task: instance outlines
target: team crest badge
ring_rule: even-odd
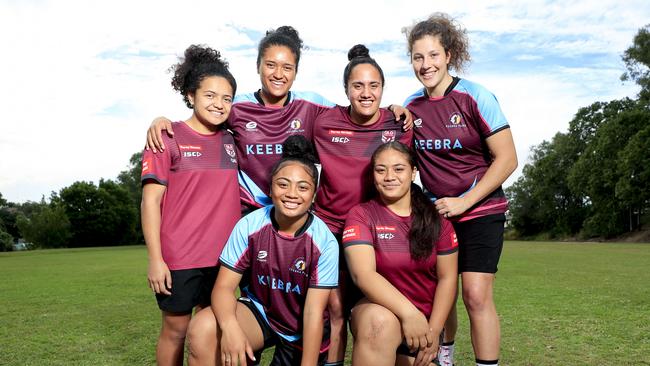
[[[230,157],[232,162],[235,162],[236,153],[235,151],[234,144],[225,144],[223,145],[226,152]]]
[[[450,118],[450,122],[454,125],[456,125],[460,124],[462,120],[462,116],[458,113],[454,113]]]
[[[299,257],[294,260],[289,270],[292,272],[304,275],[306,276],[305,270],[306,268],[306,263],[304,257]]]
[[[395,140],[396,132],[393,130],[384,130],[386,131],[382,131],[382,138],[381,138],[383,143],[391,142]]]
[[[300,129],[302,124],[300,120],[299,119],[295,119],[291,121],[290,125],[291,129],[295,130],[299,130]]]

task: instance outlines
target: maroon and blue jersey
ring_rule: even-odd
[[[228,120],[229,126],[233,133],[239,158],[240,174],[240,183],[243,189],[242,196],[243,201],[247,206],[258,207],[272,204],[268,197],[270,184],[270,169],[282,157],[282,144],[288,136],[297,134],[302,135],[311,141],[314,122],[318,115],[335,105],[317,94],[305,92],[290,92],[284,106],[265,106],[258,92],[236,96]]]
[[[412,142],[412,131],[402,131],[402,123],[397,123],[392,112],[385,109],[380,109],[380,117],[378,121],[370,125],[358,125],[351,121],[348,107],[337,106],[321,114],[314,125],[314,142],[321,165],[321,179],[314,206],[316,214],[329,226],[333,233],[341,234],[347,214],[352,207],[371,198],[374,191],[370,159],[377,147],[384,143],[392,141],[400,141],[410,146]]]
[[[458,250],[458,244],[453,227],[450,222],[442,218],[440,234],[431,254],[428,258],[420,260],[413,260],[410,253],[409,234],[412,220],[412,216],[404,217],[398,216],[378,200],[372,200],[352,208],[347,218],[345,228],[342,239],[344,247],[361,244],[373,246],[375,254],[376,272],[381,275],[420,310],[427,318],[431,315],[434,297],[438,281],[436,271],[437,256],[452,254]]]
[[[175,133],[173,139],[163,133],[163,140],[167,148],[161,153],[154,154],[149,150],[145,150],[143,154],[141,179],[143,184],[160,184],[166,186],[161,205],[160,237],[163,260],[171,270],[217,266],[219,255],[240,215],[240,205],[236,153],[233,138],[226,130],[220,130],[214,134],[206,135],[196,132],[183,122],[175,122],[173,126]]]
[[[405,100],[405,106],[413,113],[414,125],[413,131],[419,171],[422,183],[433,199],[447,197],[459,197],[471,190],[484,175],[493,161],[486,142],[487,138],[500,131],[510,127],[495,96],[481,85],[462,79],[455,78],[443,97],[429,97],[423,88]],[[451,219],[455,221],[463,221],[491,214],[504,213],[507,209],[507,202],[503,191],[500,187],[461,215]]]
[[[334,288],[338,286],[338,261],[339,251],[337,241],[324,223],[314,215],[310,214],[307,223],[292,237],[280,234],[274,226],[273,205],[259,209],[242,218],[235,227],[219,259],[222,265],[238,273],[250,273],[250,281],[242,291],[244,295],[250,298],[270,326],[281,336],[292,343],[301,338],[304,306],[308,288]]]

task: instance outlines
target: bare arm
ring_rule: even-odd
[[[414,305],[380,274],[376,272],[376,266],[374,248],[370,245],[352,245],[345,248],[345,254],[352,280],[370,301],[386,308],[392,312],[399,318],[407,345],[412,349],[423,349],[432,343],[434,336],[424,315]]]
[[[493,158],[492,163],[475,187],[462,197],[446,197],[436,200],[435,205],[438,212],[442,215],[449,217],[460,215],[496,189],[509,177],[516,168],[518,163],[514,144],[511,132],[509,127],[496,133],[485,140]]]
[[[163,259],[161,251],[160,231],[161,213],[161,201],[167,186],[155,183],[146,183],[143,188],[143,192],[141,204],[141,217],[143,233],[148,251],[148,280],[150,288],[156,293],[169,295],[172,293],[168,290],[172,284],[171,275],[167,265]]]
[[[301,366],[317,365],[320,348],[322,342],[323,326],[323,314],[326,307],[329,295],[331,291],[330,289],[309,288],[307,292],[303,317],[303,350]]]
[[[158,117],[154,119],[151,125],[147,131],[147,139],[145,149],[150,150],[155,153],[164,151],[165,147],[162,137],[162,131],[165,130],[171,138],[174,134],[171,121],[165,117]]]
[[[254,356],[252,348],[244,332],[240,326],[236,316],[237,300],[235,296],[235,291],[241,280],[242,275],[221,265],[211,296],[211,307],[217,319],[218,325],[222,332],[220,353],[221,357],[221,365],[225,364],[226,357],[232,361],[231,365],[237,365],[237,362],[242,365],[246,365],[246,354],[250,359],[254,360]]]

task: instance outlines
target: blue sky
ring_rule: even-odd
[[[402,28],[436,11],[448,12],[468,29],[473,61],[462,76],[484,85],[496,94],[511,125],[521,166],[505,184],[509,185],[520,175],[530,147],[566,129],[577,109],[595,102],[635,96],[639,89],[632,83],[622,84],[618,78],[625,70],[619,55],[629,46],[639,28],[650,22],[650,1],[565,1],[388,1],[356,2],[333,0],[323,4],[301,1],[253,1],[227,2],[196,0],[187,2],[173,1],[13,1],[0,1],[0,81],[0,104],[3,114],[0,142],[0,192],[11,201],[37,200],[79,180],[98,182],[99,178],[113,179],[126,168],[130,156],[142,148],[146,129],[154,117],[162,115],[181,121],[189,116],[180,96],[171,91],[168,69],[189,44],[200,43],[219,49],[228,60],[242,93],[259,89],[259,78],[255,71],[256,44],[267,29],[287,24],[297,27],[306,44],[294,89],[315,91],[340,104],[346,104],[341,81],[347,50],[356,43],[366,43],[388,77],[382,104],[399,103],[419,87],[408,62]]]

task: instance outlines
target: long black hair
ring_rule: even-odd
[[[183,58],[179,58],[179,62],[170,67],[170,71],[174,72],[171,83],[172,87],[181,94],[188,108],[194,108],[188,99],[188,94],[193,94],[200,87],[200,83],[207,77],[214,76],[224,77],[229,83],[233,91],[233,97],[236,92],[237,86],[235,79],[228,69],[228,62],[221,58],[220,52],[214,49],[205,46],[197,45],[191,45],[185,50]]]
[[[435,245],[439,238],[440,232],[440,217],[433,204],[420,187],[414,183],[411,183],[411,211],[413,217],[409,234],[410,251],[411,257],[415,260],[420,260],[428,258],[433,252]],[[375,166],[377,157],[383,152],[390,149],[397,151],[405,156],[411,168],[416,168],[416,159],[414,151],[406,145],[398,141],[394,141],[380,145],[373,154],[371,160],[371,166]]]

